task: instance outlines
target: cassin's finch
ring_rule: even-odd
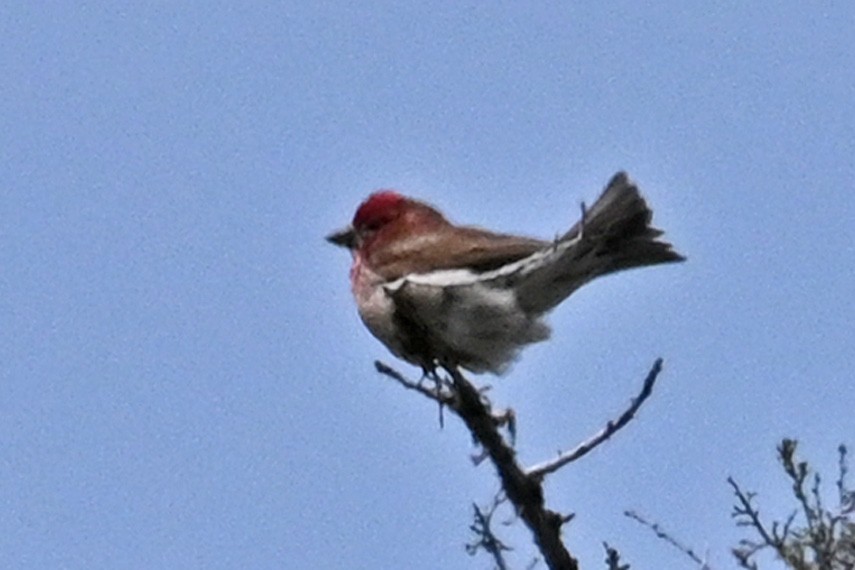
[[[434,207],[387,190],[372,194],[358,208],[350,227],[327,237],[330,242],[347,248],[352,252],[351,284],[361,318],[371,332],[399,357],[430,372],[438,365],[463,367],[471,371],[501,373],[525,345],[547,339],[551,331],[542,317],[576,290],[597,277],[620,270],[685,260],[667,243],[656,239],[663,233],[649,225],[653,214],[626,173],[617,173],[579,223],[552,242],[451,224]]]

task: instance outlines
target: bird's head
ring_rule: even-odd
[[[350,250],[358,250],[372,243],[381,232],[391,238],[404,232],[409,233],[418,232],[419,228],[433,225],[429,222],[444,219],[440,213],[426,204],[406,197],[392,190],[381,190],[372,194],[360,204],[353,218],[351,225],[327,236],[327,241]]]

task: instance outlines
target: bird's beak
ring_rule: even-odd
[[[355,245],[356,234],[352,226],[349,226],[333,233],[324,238],[331,243],[349,249],[353,249]]]

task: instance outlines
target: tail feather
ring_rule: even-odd
[[[673,250],[671,244],[657,239],[664,232],[651,226],[652,213],[636,187],[622,171],[613,177],[600,197],[577,224],[557,240],[553,247],[555,259],[535,264],[520,273],[516,288],[519,305],[530,314],[542,314],[553,308],[578,288],[599,276],[631,268],[683,261],[684,257]]]

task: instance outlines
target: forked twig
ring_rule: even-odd
[[[501,432],[501,427],[507,427],[511,436],[515,436],[515,424],[512,412],[504,411],[500,413],[493,411],[490,400],[454,366],[443,366],[449,377],[435,377],[436,387],[430,388],[410,380],[389,366],[379,361],[375,362],[376,371],[391,378],[409,390],[415,391],[429,399],[447,407],[463,421],[477,443],[484,451],[479,460],[489,458],[497,471],[505,497],[512,503],[517,514],[530,530],[547,566],[553,570],[578,570],[578,562],[568,551],[561,537],[561,528],[573,518],[572,514],[564,515],[547,508],[544,498],[543,483],[545,476],[580,458],[604,442],[629,423],[645,400],[651,395],[654,384],[662,368],[662,359],[657,359],[645,380],[641,391],[617,420],[611,421],[599,432],[568,453],[563,453],[554,459],[527,469],[518,462],[513,442],[508,442]],[[474,529],[481,538],[493,536],[488,532],[492,511],[484,512],[476,507]],[[472,549],[482,548],[490,552],[500,568],[503,563],[501,552],[507,548],[502,543],[482,540]],[[622,570],[629,567],[620,563],[616,550],[608,549],[610,564]]]

